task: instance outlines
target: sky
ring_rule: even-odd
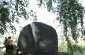
[[[62,29],[61,25],[60,27],[56,27],[61,24],[59,24],[59,21],[55,20],[57,21],[53,22],[56,18],[57,17],[54,13],[50,12],[48,12],[46,8],[43,8],[43,6],[40,8],[38,8],[37,4],[37,0],[29,0],[30,5],[28,6],[31,8],[26,10],[29,12],[29,10],[31,10],[31,9],[38,14],[36,14],[37,16],[38,22],[42,22],[51,26],[55,29],[56,29],[56,30],[58,34],[59,37],[62,33],[61,27]],[[14,24],[17,30],[18,35],[19,33],[20,32],[22,28],[20,28],[19,25],[22,27],[23,27],[33,22],[32,18],[28,20],[20,19],[20,23],[18,24],[14,23],[16,24]],[[79,0],[79,2],[81,2],[83,7],[85,7],[85,2],[84,4],[85,0]],[[9,0],[5,0],[7,1]],[[11,35],[10,33],[9,35]],[[2,0],[0,0],[0,1],[1,1]]]
[[[59,26],[59,21],[55,21],[54,23],[52,22],[56,19],[56,15],[54,13],[50,12],[48,12],[46,8],[43,8],[43,6],[40,8],[38,8],[37,4],[37,0],[29,0],[29,4],[30,2],[29,7],[31,8],[27,8],[28,13],[31,9],[32,10],[38,14],[36,14],[37,16],[37,21],[40,22],[47,24],[51,26],[59,32],[56,32],[60,35],[61,30],[60,32],[60,29],[62,28],[56,28],[58,24]],[[19,33],[23,27],[33,22],[32,16],[30,19],[26,20],[25,21],[22,17],[22,20],[21,17],[19,21],[21,22],[19,24],[15,23],[13,24],[17,30],[17,32],[15,33],[19,34]],[[4,36],[6,37],[7,36],[14,35],[11,33],[6,33]],[[22,28],[19,27],[20,25],[21,27]],[[6,0],[6,1],[7,1],[8,0]]]
[[[51,26],[55,29],[56,29],[56,31],[58,34],[58,36],[62,35],[62,29],[61,31],[62,27],[61,26],[57,27],[59,24],[60,26],[59,21],[56,20],[53,24],[53,22],[56,18],[57,17],[54,13],[50,12],[48,12],[46,8],[43,8],[43,6],[40,8],[38,8],[37,4],[37,0],[29,0],[30,5],[29,5],[32,10],[38,13],[37,14],[38,18],[37,16],[38,22],[42,22],[47,24]],[[21,21],[23,24],[20,25],[23,27],[25,26],[25,23],[27,24],[26,25],[32,22],[31,20],[28,20],[25,22],[24,23]],[[84,4],[85,0],[79,0],[79,4],[80,2],[84,8],[85,6],[85,2]]]
[[[38,6],[37,6],[37,0],[29,0],[30,5],[29,5],[34,12],[37,12],[37,20],[38,20],[38,22],[42,22],[51,26],[58,31],[58,33],[60,35],[60,33],[61,31],[60,30],[61,28],[60,27],[56,29],[56,27],[61,24],[59,24],[59,21],[52,22],[56,19],[57,16],[53,13],[52,12],[48,12],[46,8],[43,8],[43,6],[41,8],[38,8]],[[24,21],[22,22],[22,20],[20,20],[21,21],[21,23],[23,23],[23,24],[20,25],[23,27],[25,26],[25,24],[27,25],[27,24],[29,24],[29,23],[33,22],[32,20],[27,20],[25,23]],[[24,23],[23,22],[24,22]]]

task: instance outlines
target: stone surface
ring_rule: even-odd
[[[20,33],[18,41],[18,45],[20,49],[21,52],[24,53],[22,52],[27,53],[56,53],[58,50],[58,43],[57,34],[54,28],[46,24],[39,22],[34,22],[30,24],[29,24],[22,29]]]

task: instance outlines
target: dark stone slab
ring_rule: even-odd
[[[20,33],[18,41],[19,51],[21,51],[23,53],[38,53],[42,54],[43,53],[47,53],[51,54],[54,53],[52,54],[56,53],[57,55],[58,49],[58,42],[56,30],[52,27],[46,24],[39,22],[33,22],[33,23],[26,25],[28,26],[23,27],[23,28]]]

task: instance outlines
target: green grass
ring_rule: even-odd
[[[63,43],[59,45],[61,46],[58,47],[58,51],[61,52],[67,52],[67,44]]]
[[[67,44],[64,37],[60,36],[62,37],[60,37],[61,43],[59,41],[58,51],[61,52],[67,52]]]
[[[60,52],[68,52],[67,48],[67,44],[64,37],[60,37],[61,43],[59,43],[58,50]],[[74,52],[79,51],[81,54],[83,50],[84,52],[85,50],[85,46],[83,46],[77,45],[76,43],[71,45],[73,50],[72,51]]]

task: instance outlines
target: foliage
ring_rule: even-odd
[[[63,26],[63,31],[64,35],[66,38],[68,45],[68,46],[70,50],[68,50],[72,52],[70,53],[73,53],[73,49],[71,45],[71,43],[69,39],[70,36],[72,36],[74,40],[78,40],[77,39],[80,35],[81,34],[83,34],[83,30],[82,32],[83,26],[83,19],[84,9],[80,4],[79,5],[77,0],[67,0],[69,1],[65,0],[59,0],[59,2],[60,2],[58,6],[59,10],[58,8],[59,12],[59,18],[60,16],[59,20],[61,24],[62,22]],[[80,29],[77,28],[80,23],[81,27]],[[80,33],[80,32],[81,32],[82,33]]]
[[[80,3],[78,3],[78,0],[37,0],[40,1],[40,5],[39,3],[40,6],[44,4],[46,4],[48,11],[52,11],[50,10],[54,11],[54,12],[59,14],[57,20],[61,21],[60,22],[63,26],[63,30],[64,36],[72,36],[75,41],[76,39],[79,35],[80,34],[79,31],[81,31],[83,35],[83,28],[84,30],[83,25],[83,19],[84,11],[85,11],[83,7],[82,7]],[[80,29],[76,27],[78,27],[78,25],[81,25],[81,28]],[[55,8],[53,5],[54,3],[56,6]]]
[[[11,0],[7,1],[4,1],[0,2],[0,33],[3,34],[6,32],[9,32],[10,29],[12,33],[15,33],[16,31],[16,29],[14,25],[13,24],[14,22],[19,23],[19,19],[23,18],[26,19],[26,20],[30,18],[29,16],[31,16],[35,18],[37,17],[35,12],[32,10],[29,11],[29,12],[25,9],[28,8],[29,0]]]
[[[50,10],[55,11],[53,12],[57,14],[58,12],[58,16],[57,21],[58,19],[63,26],[63,31],[64,35],[66,38],[67,44],[68,42],[68,48],[71,50],[68,50],[72,52],[70,53],[73,53],[73,49],[71,45],[72,45],[69,39],[70,35],[77,43],[77,39],[78,37],[83,35],[84,33],[84,28],[83,23],[84,25],[83,19],[84,11],[85,11],[83,7],[82,7],[80,3],[78,3],[78,0],[46,0],[48,1],[45,0],[40,0],[40,5],[45,4],[43,3],[47,3],[46,4],[48,11],[52,11]],[[53,7],[53,4],[56,4],[56,7]],[[78,28],[79,24],[81,28]],[[42,1],[46,1],[44,2]]]
[[[75,44],[71,44],[74,53],[79,52],[79,54],[83,54],[83,51],[85,51],[85,46],[78,45],[76,42]],[[67,50],[67,44],[62,39],[65,39],[61,37],[60,38],[62,38],[61,41],[62,43],[59,43],[59,47],[58,47],[59,49],[58,50],[59,52],[68,52],[68,50]],[[63,43],[64,43],[64,44]]]
[[[11,20],[9,18],[9,9],[2,7],[0,9],[0,34],[1,32],[3,35],[5,29],[6,32],[6,22],[10,22]]]
[[[54,11],[56,7],[55,7],[52,5],[57,3],[57,0],[36,0],[39,2],[38,5],[40,8],[43,4],[47,9],[49,11],[53,11],[56,12]],[[56,4],[56,6],[57,6],[57,5]]]
[[[58,48],[58,52],[68,52],[67,49],[67,44],[65,40],[65,37],[63,36],[59,36],[60,39],[57,39],[61,41],[58,42],[59,47]],[[59,42],[60,42],[60,43],[59,44]],[[63,45],[63,43],[64,43],[64,44]]]
[[[64,1],[62,0],[58,1],[61,2],[59,6],[58,5],[59,9],[58,8],[59,12],[59,18],[60,16],[59,20],[61,24],[62,22],[64,30],[64,35],[67,36],[72,36],[75,41],[76,39],[79,35],[78,36],[79,32],[78,30],[77,32],[78,28],[77,28],[80,23],[81,27],[80,31],[81,29],[82,32],[83,27],[83,13],[84,15],[83,11],[84,13],[84,9],[80,4],[79,5],[77,0],[67,0],[69,1],[65,0]]]

